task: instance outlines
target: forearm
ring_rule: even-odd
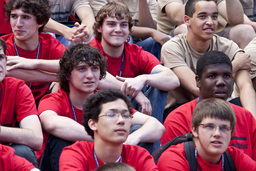
[[[255,91],[252,84],[248,71],[244,70],[239,70],[236,75],[235,77],[236,83],[240,93],[240,99],[243,107],[252,113],[255,118],[256,118],[256,96]]]
[[[7,143],[21,144],[26,145],[34,150],[39,150],[41,149],[43,140],[42,133],[40,134],[30,129],[22,128],[18,128],[1,126],[0,135],[0,140]]]
[[[57,117],[52,117],[46,122],[48,123],[42,122],[43,129],[47,131],[49,133],[57,137],[65,140],[72,141],[74,142],[78,140],[89,141],[93,141],[93,139],[87,133],[82,125],[71,119],[67,117],[61,116],[55,116]]]
[[[56,82],[58,81],[57,76],[56,74],[48,73],[36,70],[18,69],[13,69],[15,70],[8,71],[6,76],[14,77],[25,81],[26,82]]]
[[[68,27],[50,18],[46,25],[44,27],[43,31],[48,32],[54,33],[60,35],[64,36],[66,30],[69,29]]]
[[[105,78],[100,80],[97,88],[100,89],[116,89],[120,90],[121,88],[122,82],[116,79],[114,76],[107,72],[106,76]]]
[[[131,136],[138,137],[139,137],[141,143],[142,142],[146,142],[153,143],[159,140],[160,140],[161,137],[165,130],[164,126],[159,122],[156,118],[148,116],[148,118],[147,118],[142,126],[131,134]],[[133,114],[136,115],[136,114],[137,113]],[[134,117],[136,117],[135,115]]]
[[[76,12],[81,21],[81,25],[82,24],[86,26],[85,30],[87,31],[90,36],[91,37],[93,33],[93,27],[95,20],[95,19],[92,9],[89,7],[80,7],[82,8],[78,8],[78,10]]]
[[[180,83],[178,78],[173,72],[173,71],[167,68],[159,72],[158,72],[156,67],[161,68],[160,66],[156,66],[154,70],[153,68],[153,74],[149,74],[141,75],[147,78],[146,83],[148,83],[149,86],[157,88],[161,90],[166,91],[172,90],[180,86]],[[163,83],[165,84],[160,84]],[[155,72],[157,73],[154,73]]]
[[[145,39],[146,38],[151,37],[153,36],[153,32],[157,32],[157,30],[151,28],[143,27],[133,26],[132,29],[131,36],[137,38]]]
[[[185,10],[185,4],[183,4],[179,2],[174,2],[167,4],[165,7],[165,11],[167,15],[171,21],[175,26],[178,26],[184,23],[183,18],[184,18]]]
[[[147,3],[147,0],[139,0],[139,26],[144,27],[148,27],[154,29],[156,29],[156,21],[154,21],[150,12],[149,7]]]
[[[244,17],[243,8],[239,0],[226,0],[226,10],[227,14],[228,22],[231,26],[234,26],[238,24],[243,24],[244,22]]]

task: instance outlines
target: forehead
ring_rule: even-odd
[[[204,68],[203,73],[204,74],[206,74],[210,72],[219,73],[231,73],[232,71],[231,66],[227,65],[229,64],[221,63],[223,64],[213,64],[208,66]]]
[[[128,107],[124,100],[119,98],[120,99],[117,99],[113,101],[102,104],[102,111],[117,110],[128,110]]]
[[[119,19],[118,19],[114,16],[107,16],[104,20],[104,22],[128,22],[128,19],[127,18]]]
[[[216,3],[213,1],[199,1],[195,3],[195,13],[193,14],[198,15],[200,13],[206,13],[208,14],[217,13],[218,11]]]
[[[230,125],[230,121],[228,120],[222,120],[217,118],[205,117],[204,117],[201,122],[202,123],[211,123],[219,125]]]
[[[95,61],[87,61],[84,59],[81,60],[83,61],[78,62],[78,65],[77,63],[76,67],[83,66],[99,66],[99,62]]]

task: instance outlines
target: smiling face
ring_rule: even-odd
[[[213,36],[217,27],[218,23],[217,19],[218,17],[218,12],[216,3],[212,1],[200,1],[195,4],[195,11],[192,17],[190,17],[186,15],[184,17],[185,24],[188,26],[188,36],[190,36],[194,38],[196,38],[196,40],[201,40],[205,41],[211,39]]]
[[[100,67],[97,65],[88,65],[88,64],[84,62],[81,62],[71,71],[71,75],[69,80],[69,84],[70,92],[74,93],[85,94],[91,94],[95,90],[98,85],[100,76]]]
[[[231,92],[232,88],[232,84],[233,80],[232,75],[232,70],[229,65],[225,64],[214,64],[206,67],[203,72],[201,77],[200,79],[197,75],[196,78],[197,86],[200,90],[200,97],[199,95],[200,100],[201,100],[212,97],[219,98],[225,100],[228,98]]]
[[[35,39],[37,40],[39,32],[38,29],[43,25],[41,24],[39,25],[36,20],[36,16],[33,15],[22,11],[22,8],[18,8],[20,9],[15,9],[11,11],[10,16],[10,23],[15,37],[15,41],[26,41],[31,39]]]
[[[91,119],[90,119],[88,123],[90,127],[94,132],[94,140],[96,141],[100,141],[111,144],[117,144],[119,145],[124,143],[128,137],[131,124],[131,118],[123,118],[120,114],[129,113],[128,107],[126,103],[121,99],[117,99],[117,100],[103,104],[102,109],[99,115],[98,120],[97,122]],[[113,117],[106,116],[107,113],[114,113],[119,113],[119,116]]]
[[[222,154],[225,152],[229,145],[231,137],[231,131],[221,131],[220,127],[218,126],[230,127],[230,121],[228,120],[223,120],[212,118],[207,117],[202,120],[200,124],[208,124],[217,125],[216,129],[210,129],[201,125],[198,126],[197,131],[195,127],[192,127],[192,132],[194,136],[194,141],[198,150],[199,155],[206,161],[213,164],[216,164],[219,160]]]
[[[100,34],[101,32],[102,36],[101,42],[104,50],[106,49],[117,48],[123,48],[124,43],[126,40],[129,34],[129,27],[128,20],[126,19],[122,19],[118,20],[117,18],[113,17],[106,17],[103,22],[102,26],[101,27],[97,29]]]

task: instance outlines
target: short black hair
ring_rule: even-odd
[[[82,123],[85,128],[86,132],[93,138],[94,138],[94,133],[90,128],[88,125],[88,121],[91,119],[97,122],[98,121],[98,117],[101,112],[103,104],[114,101],[118,99],[121,99],[127,104],[129,112],[132,113],[132,104],[129,97],[119,90],[115,89],[107,89],[103,90],[100,90],[94,94],[89,97],[86,101],[83,107],[83,119]]]
[[[190,16],[188,17],[192,17],[195,11],[195,4],[200,1],[212,1],[216,3],[216,0],[188,0],[185,6],[185,15]]]
[[[232,71],[232,64],[229,58],[225,53],[218,51],[209,51],[205,53],[198,59],[196,66],[196,75],[200,78],[201,78],[204,71],[209,65],[220,64],[225,64],[229,66]]]
[[[70,46],[66,50],[60,60],[60,68],[58,72],[58,77],[61,89],[62,89],[67,93],[69,93],[69,88],[68,79],[70,78],[72,70],[81,62],[84,62],[91,66],[94,65],[98,65],[100,68],[100,79],[104,78],[106,75],[106,67],[107,65],[106,58],[102,57],[101,53],[98,49],[94,48],[87,44],[78,43]]]

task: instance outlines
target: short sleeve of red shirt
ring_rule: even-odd
[[[31,92],[31,91],[25,83],[24,81],[11,77],[7,77],[0,83],[1,95],[1,125],[12,126],[13,126],[16,121],[20,122],[23,118],[27,117],[27,116],[35,114],[38,115],[38,114],[34,100],[34,98]]]
[[[32,163],[31,163],[25,159],[21,157],[14,154],[15,150],[12,148],[8,146],[5,146],[0,144],[0,154],[1,152],[0,159],[0,170],[3,171],[17,170],[18,171],[27,171],[31,170],[35,168]]]

